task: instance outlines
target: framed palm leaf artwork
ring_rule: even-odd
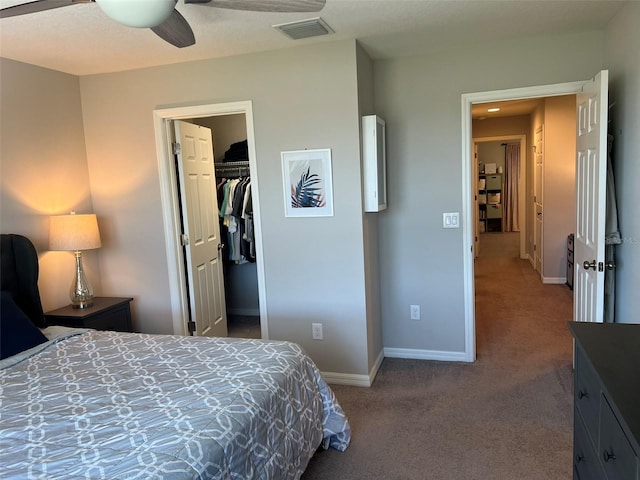
[[[302,217],[333,216],[333,199],[331,169],[331,149],[317,149],[313,150],[285,151],[281,153],[283,172],[285,216],[290,217]]]

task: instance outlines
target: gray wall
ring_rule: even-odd
[[[379,220],[384,348],[402,348],[457,352],[464,351],[463,269],[462,254],[463,243],[462,230],[442,229],[442,212],[462,212],[461,94],[468,93],[588,79],[604,66],[604,39],[602,31],[529,38],[449,49],[432,55],[375,62],[374,75],[376,110],[387,120],[389,209]],[[409,319],[409,304],[422,304],[423,319],[415,322]]]
[[[266,304],[270,338],[291,340],[302,344],[323,371],[358,374],[368,373],[360,160],[355,41],[347,41],[279,51],[80,78],[88,163],[95,210],[110,222],[110,241],[100,254],[105,290],[122,294],[134,292],[140,310],[135,326],[145,332],[172,333],[157,161],[151,111],[170,106],[252,100],[258,172],[259,200],[264,248]],[[320,218],[285,218],[280,151],[331,147],[335,216]],[[311,341],[311,322],[324,323],[324,341]]]
[[[72,209],[80,213],[89,213],[93,211],[86,158],[78,77],[1,58],[0,63],[0,122],[2,135],[0,145],[0,232],[21,234],[31,239],[39,253],[40,261],[41,298],[45,311],[69,304],[69,291],[75,267],[75,258],[73,252],[48,252],[49,215],[69,214]],[[98,260],[99,251],[88,251],[83,254],[85,273],[97,293],[101,288]]]
[[[379,356],[383,351],[382,334],[381,303],[379,260],[378,229],[378,215],[384,215],[384,211],[380,213],[363,213],[363,250],[364,256],[367,321],[368,360],[369,372],[371,370]],[[364,50],[358,44],[356,53],[358,92],[358,103],[359,117],[375,114],[374,105],[373,63]]]
[[[272,337],[300,341],[324,371],[366,374],[376,353],[375,295],[375,271],[370,268],[375,242],[379,241],[382,336],[384,347],[458,352],[464,349],[462,231],[442,229],[442,211],[462,211],[462,164],[460,95],[466,93],[588,79],[601,68],[611,68],[611,99],[617,103],[611,111],[616,138],[615,157],[621,229],[626,242],[618,249],[618,312],[622,321],[639,321],[640,301],[636,295],[640,272],[639,164],[640,132],[640,67],[635,45],[639,45],[640,4],[631,1],[605,31],[530,38],[447,49],[429,55],[368,63],[352,41],[232,58],[81,78],[83,124],[79,120],[76,78],[2,60],[2,230],[36,236],[42,252],[46,227],[41,217],[56,210],[32,205],[23,191],[35,192],[32,164],[48,178],[37,185],[57,184],[46,196],[59,199],[59,214],[74,204],[81,210],[91,210],[90,192],[101,223],[104,246],[99,252],[103,294],[135,295],[136,326],[150,332],[171,332],[167,273],[160,207],[160,194],[151,110],[161,107],[242,100],[253,100],[263,222],[269,321]],[[280,150],[332,147],[335,217],[318,219],[284,219]],[[359,114],[376,112],[387,121],[388,184],[389,208],[376,216],[363,215],[360,180]],[[35,153],[22,157],[19,144],[33,141],[25,128],[41,114],[49,120],[39,125],[43,136]],[[310,322],[325,323],[325,342],[310,342]],[[46,169],[52,151],[64,147],[78,149],[77,156],[56,156],[54,168]],[[67,289],[66,271],[63,289],[45,272],[42,286],[45,294]],[[409,320],[409,304],[422,304],[423,321]],[[300,287],[300,275],[312,272],[312,287]],[[80,146],[86,137],[89,181]],[[63,121],[54,114],[70,109],[73,115]],[[62,95],[64,106],[57,104],[56,95]],[[371,69],[374,82],[365,79]]]
[[[613,160],[616,182],[617,198],[620,228],[623,242],[616,250],[616,322],[640,323],[640,297],[637,292],[640,282],[640,217],[638,210],[640,199],[640,133],[640,58],[637,47],[640,43],[640,2],[630,2],[612,21],[608,27],[606,47],[607,59],[606,65],[610,70],[610,101],[611,131],[614,136]]]

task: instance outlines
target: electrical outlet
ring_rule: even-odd
[[[312,339],[317,340],[323,340],[323,324],[319,323],[312,323]]]
[[[410,305],[410,316],[411,320],[420,320],[421,316],[420,309],[420,305]]]

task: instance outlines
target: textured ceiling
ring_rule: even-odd
[[[192,26],[196,39],[196,45],[181,49],[168,45],[148,29],[136,29],[120,25],[105,16],[96,4],[79,4],[43,12],[0,20],[0,56],[77,75],[95,74],[292,47],[305,44],[357,38],[374,60],[419,54],[452,45],[491,40],[506,40],[514,36],[596,29],[603,28],[626,2],[615,0],[387,0],[327,0],[325,8],[319,13],[262,13],[226,10],[195,4],[186,5],[179,0],[177,8]],[[320,15],[337,33],[326,36],[294,41],[273,29],[271,25],[309,18]],[[1,8],[26,2],[22,0],[0,0]]]

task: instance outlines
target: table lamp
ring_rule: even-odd
[[[101,242],[96,214],[76,214],[72,211],[70,215],[50,216],[49,249],[56,251],[75,251],[76,265],[75,274],[70,289],[71,307],[80,309],[91,307],[93,303],[93,290],[84,273],[82,263],[82,250],[101,248]]]

